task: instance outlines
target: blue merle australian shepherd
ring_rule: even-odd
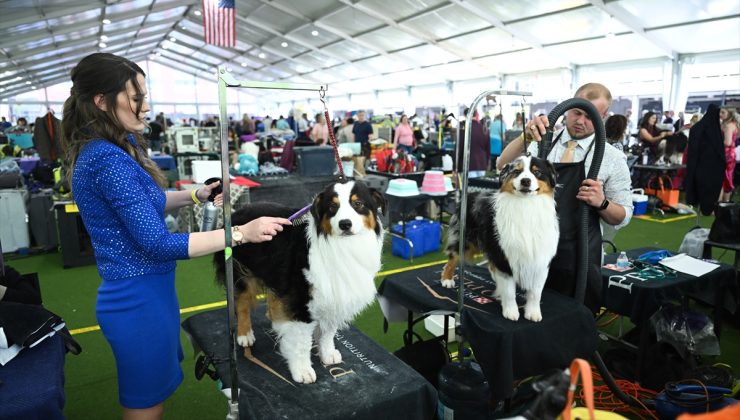
[[[516,302],[516,285],[526,291],[526,303],[524,307],[524,317],[535,322],[541,321],[540,299],[548,274],[550,263],[557,251],[559,236],[559,226],[555,207],[554,192],[556,177],[555,169],[548,161],[528,156],[520,156],[505,166],[501,174],[501,189],[495,192],[472,193],[468,195],[465,234],[465,261],[471,261],[474,254],[483,252],[488,260],[488,268],[496,285],[496,296],[500,298],[504,317],[515,321],[519,319],[519,309]],[[457,215],[452,217],[446,248],[448,260],[442,274],[442,286],[455,287],[454,274],[458,263],[459,237],[460,228]]]

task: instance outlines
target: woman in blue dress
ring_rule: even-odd
[[[491,122],[489,128],[491,163],[491,167],[495,172],[496,166],[496,160],[501,153],[503,148],[503,139],[506,128],[502,120],[501,114],[497,114]]]
[[[98,269],[102,281],[98,291],[96,314],[103,333],[112,348],[118,372],[119,398],[125,419],[154,419],[162,417],[164,402],[184,379],[180,364],[183,356],[179,338],[179,307],[174,285],[176,260],[206,255],[224,249],[224,229],[194,233],[169,233],[164,220],[164,212],[205,201],[217,183],[191,191],[164,191],[165,177],[145,152],[148,144],[142,136],[149,107],[144,72],[138,65],[127,59],[107,53],[96,53],[83,58],[70,73],[73,85],[64,106],[62,128],[67,164],[71,171],[72,192],[93,245]],[[289,220],[265,217],[241,226],[233,226],[233,245],[270,240]]]

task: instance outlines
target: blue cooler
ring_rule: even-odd
[[[644,189],[633,189],[632,192],[632,198],[634,209],[633,215],[637,216],[646,214],[647,212],[648,196],[644,194]]]
[[[425,253],[426,241],[425,236],[427,232],[423,224],[420,224],[419,221],[412,221],[406,222],[406,228],[405,237],[413,243],[413,255],[411,255],[409,244],[406,240],[393,236],[392,239],[392,255],[407,259],[420,256]],[[391,227],[391,232],[401,235],[403,234],[403,222],[401,222]]]
[[[441,246],[441,223],[427,219],[422,219],[424,220],[419,221],[425,231],[425,246],[424,253],[427,253],[439,251]]]

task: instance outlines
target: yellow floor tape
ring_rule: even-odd
[[[446,262],[446,260],[442,260],[438,261],[402,268],[379,272],[376,277],[386,276],[389,275],[440,264]],[[183,314],[222,307],[226,306],[226,300],[184,308],[180,308],[180,313]],[[86,327],[70,330],[71,335],[76,335],[100,330],[99,324],[94,326]],[[264,295],[257,295],[258,300],[264,299]]]

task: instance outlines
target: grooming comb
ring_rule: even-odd
[[[312,204],[309,204],[299,210],[295,213],[288,217],[288,220],[295,226],[305,223],[307,220],[306,216]]]

